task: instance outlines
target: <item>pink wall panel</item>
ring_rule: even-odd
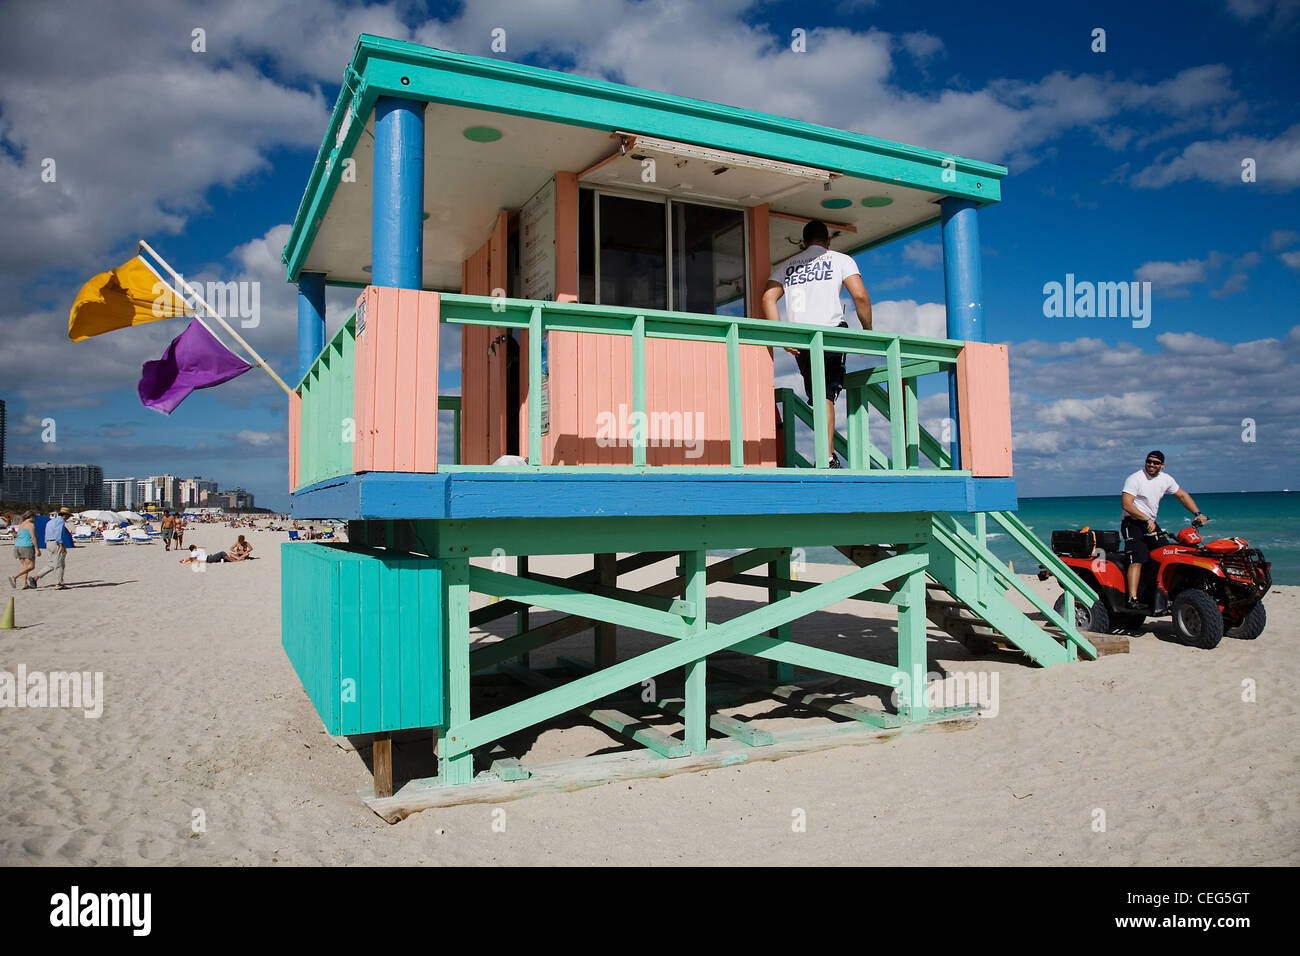
[[[358,428],[353,457],[355,471],[436,472],[437,464],[438,327],[440,298],[437,293],[370,286],[362,293],[366,301],[364,329],[358,336],[354,380],[354,417]]]
[[[970,470],[975,477],[1008,477],[1012,475],[1012,444],[1008,352],[1006,346],[966,341],[957,365],[960,439],[963,468]]]

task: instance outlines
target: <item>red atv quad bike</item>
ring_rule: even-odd
[[[1127,608],[1126,575],[1131,557],[1120,549],[1120,535],[1117,531],[1065,530],[1051,532],[1051,549],[1097,593],[1100,599],[1089,608],[1076,604],[1076,625],[1082,630],[1104,633],[1137,629],[1149,617],[1171,616],[1176,634],[1187,645],[1207,649],[1215,648],[1224,636],[1253,640],[1264,631],[1267,616],[1261,600],[1271,586],[1271,567],[1261,552],[1239,537],[1203,542],[1195,527],[1186,527],[1171,541],[1166,531],[1158,528],[1140,578],[1138,593],[1141,610]],[[1058,613],[1064,613],[1064,594],[1054,605]],[[1052,576],[1040,566],[1040,581]]]

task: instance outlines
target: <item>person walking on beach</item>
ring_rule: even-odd
[[[40,579],[54,571],[58,571],[55,589],[67,589],[64,582],[67,548],[71,540],[70,533],[66,527],[66,519],[72,516],[71,510],[63,506],[58,514],[47,522],[45,528],[45,547],[48,554],[48,564],[40,573],[33,576],[32,580],[38,584]]]
[[[1200,512],[1191,496],[1181,488],[1171,475],[1164,471],[1165,457],[1162,451],[1154,450],[1147,454],[1143,468],[1130,475],[1125,481],[1122,492],[1123,519],[1121,525],[1121,534],[1125,543],[1125,551],[1131,555],[1126,575],[1127,605],[1130,609],[1142,609],[1137,594],[1143,564],[1148,561],[1150,548],[1157,537],[1157,516],[1160,499],[1167,493],[1172,493],[1188,511],[1194,513],[1193,525],[1202,525],[1209,519]]]
[[[20,564],[20,573],[9,577],[11,588],[17,588],[17,578],[24,578],[24,590],[34,586],[27,581],[27,576],[35,567],[36,559],[41,553],[37,530],[34,523],[35,513],[30,511],[24,514],[17,533],[14,552]]]
[[[165,551],[170,551],[173,539],[175,524],[173,513],[169,511],[164,513],[161,523],[161,531],[165,546]]]
[[[182,548],[185,525],[184,515],[180,513],[173,513],[173,542],[177,551]]]
[[[848,328],[840,298],[842,288],[849,291],[862,329],[872,329],[872,307],[858,268],[851,256],[829,249],[829,231],[824,223],[813,219],[804,225],[802,250],[779,264],[771,274],[762,296],[763,318],[779,322],[778,301],[784,296],[786,300],[786,314],[788,321],[835,328]],[[827,350],[825,354],[825,393],[826,411],[831,448],[829,466],[838,469],[841,465],[833,444],[835,416],[834,404],[844,386],[845,353]],[[808,350],[787,349],[796,359],[809,403],[817,407],[812,392],[811,355]]]

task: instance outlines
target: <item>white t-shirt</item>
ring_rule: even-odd
[[[1154,478],[1148,478],[1144,469],[1140,469],[1127,478],[1123,487],[1123,492],[1134,496],[1135,503],[1138,509],[1150,518],[1156,518],[1160,500],[1165,494],[1178,492],[1181,488],[1169,473],[1163,471]],[[1125,512],[1124,517],[1133,517]]]
[[[794,322],[834,327],[843,321],[844,310],[840,297],[843,282],[848,276],[860,275],[860,271],[851,256],[816,245],[812,245],[777,265],[769,279],[783,284],[787,320]]]

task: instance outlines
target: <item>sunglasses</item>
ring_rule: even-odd
[[[1152,459],[1147,459],[1145,463],[1148,465],[1152,465],[1163,466],[1164,462]]]

